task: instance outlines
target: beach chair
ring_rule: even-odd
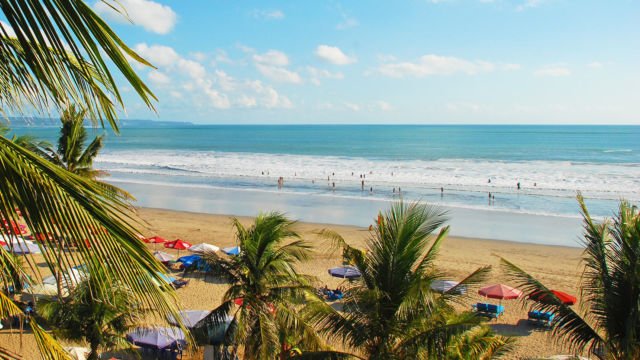
[[[472,305],[472,309],[476,312],[476,315],[485,317],[490,318],[497,318],[504,313],[504,308],[502,305],[498,305],[483,303],[479,303]]]
[[[528,312],[528,321],[533,325],[549,328],[556,315],[550,312],[545,312],[537,310],[533,310]]]
[[[172,282],[172,286],[176,289],[177,289],[181,288],[189,284],[189,280],[175,280]]]

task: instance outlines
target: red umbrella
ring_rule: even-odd
[[[502,300],[505,299],[516,299],[522,296],[522,291],[506,285],[502,284],[494,284],[480,289],[478,292],[479,294],[489,298],[498,299]]]
[[[165,248],[169,248],[178,250],[178,254],[179,254],[179,250],[184,250],[189,249],[192,245],[192,244],[181,239],[177,239],[175,240],[170,242],[166,242],[164,245]]]
[[[167,241],[167,240],[159,236],[155,236],[147,238],[142,238],[142,242],[143,241],[146,243],[150,243],[154,244],[154,250],[155,248],[156,250],[156,246],[155,244],[162,243],[166,243]]]
[[[576,297],[573,296],[561,291],[555,290],[548,290],[552,293],[558,298],[562,304],[567,305],[574,305],[577,301]],[[553,303],[554,299],[546,293],[540,291],[536,291],[529,295],[529,299],[539,302],[544,303]]]
[[[167,242],[167,240],[159,236],[152,236],[154,237],[145,238],[141,239],[146,243],[155,243],[153,244],[159,243],[163,243]]]

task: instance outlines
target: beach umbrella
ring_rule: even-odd
[[[357,268],[350,266],[347,266],[343,267],[339,267],[328,269],[328,272],[331,276],[341,278],[349,279],[353,279],[361,277],[361,273]]]
[[[161,262],[166,262],[170,261],[174,259],[174,256],[169,254],[165,252],[159,251],[155,251],[153,254],[155,258],[159,260]]]
[[[49,297],[54,297],[58,295],[57,285],[53,284],[40,284],[32,286],[26,289],[21,293],[28,295],[34,298]],[[62,290],[62,296],[67,296],[69,292],[68,287],[63,286],[61,290]]]
[[[190,252],[199,253],[216,252],[220,250],[220,248],[214,245],[209,244],[205,243],[201,243],[193,246],[188,249]]]
[[[19,242],[12,242],[10,247],[6,242],[3,246],[4,249],[15,254],[21,254],[19,255],[28,254],[37,254],[41,253],[40,248],[35,244],[26,240]]]
[[[178,314],[184,325],[188,328],[193,328],[200,321],[212,312],[209,310],[185,310],[178,312]],[[173,325],[178,325],[174,317],[171,314],[168,318],[168,322]]]
[[[79,282],[87,278],[88,276],[86,272],[82,270],[82,267],[75,267],[69,269],[62,274],[62,282],[63,287],[69,287],[69,285],[74,286]],[[57,285],[57,281],[55,276],[51,275],[43,279],[43,284]]]
[[[184,250],[189,249],[192,245],[192,244],[183,240],[178,238],[176,240],[164,243],[164,247],[173,249],[178,250],[178,256],[180,250]]]
[[[478,292],[479,294],[488,298],[499,299],[501,300],[516,299],[522,296],[522,291],[519,290],[504,284],[496,284],[488,286],[481,288]]]
[[[450,280],[434,280],[431,284],[430,286],[433,291],[440,293],[444,293],[457,286],[458,286],[459,282]],[[456,293],[461,294],[467,293],[466,292],[466,288],[464,285],[459,287],[456,291]]]
[[[240,247],[236,246],[237,247],[231,247],[223,248],[222,251],[228,255],[238,255],[240,252]]]
[[[135,345],[155,348],[161,350],[176,345],[176,343],[186,344],[184,333],[179,328],[173,327],[161,327],[159,328],[138,328],[127,335],[127,340]]]
[[[167,241],[167,240],[159,236],[153,236],[151,237],[141,239],[146,243],[150,243],[154,244],[154,250],[157,246],[157,244],[162,243],[166,243]]]
[[[177,259],[177,261],[183,263],[185,267],[189,267],[195,263],[196,263],[202,259],[203,258],[199,255],[187,255],[189,256],[184,256]]]
[[[562,304],[567,305],[574,305],[577,301],[576,297],[573,296],[561,291],[555,290],[548,290],[552,293],[558,298]],[[529,299],[537,302],[549,304],[554,302],[554,299],[546,293],[540,291],[536,291],[529,295]]]

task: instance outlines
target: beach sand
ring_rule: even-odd
[[[452,279],[461,279],[479,267],[491,264],[493,270],[487,284],[500,283],[510,284],[504,277],[499,265],[499,256],[506,258],[534,276],[550,288],[559,289],[574,295],[579,296],[578,289],[581,249],[568,247],[529,244],[515,242],[449,237],[442,246],[437,263]],[[234,233],[229,216],[182,212],[158,209],[140,208],[139,214],[149,228],[142,233],[147,236],[158,235],[168,239],[180,238],[195,244],[205,242],[222,247],[234,245]],[[529,359],[569,353],[561,344],[556,344],[548,332],[537,330],[526,323],[527,311],[518,301],[502,301],[506,309],[505,315],[489,323],[500,334],[511,335],[517,338],[517,348],[505,358],[512,359]],[[320,284],[325,284],[332,288],[339,286],[342,280],[328,276],[327,269],[341,264],[339,254],[326,254],[326,241],[318,238],[314,231],[327,228],[337,231],[352,245],[362,246],[369,233],[368,229],[360,227],[305,223],[297,223],[297,229],[302,237],[317,246],[315,256],[301,268],[304,273],[318,277]],[[189,285],[176,291],[183,308],[209,310],[218,306],[227,286],[210,278],[192,277]],[[23,355],[25,359],[37,358],[34,340],[31,335],[19,336],[3,329],[0,333],[0,343]],[[468,308],[476,301],[487,301],[479,296],[474,296],[469,302]],[[253,219],[240,216],[241,223],[250,224]],[[177,255],[176,250],[161,249]],[[190,254],[185,251],[180,251],[180,255]],[[157,246],[149,245],[151,251]]]

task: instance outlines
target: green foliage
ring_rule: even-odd
[[[535,292],[541,292],[550,301],[535,304],[534,308],[555,313],[557,318],[552,324],[552,335],[559,341],[563,341],[576,351],[583,352],[604,359],[638,359],[640,355],[640,216],[637,208],[622,200],[615,218],[597,222],[592,219],[582,197],[579,193],[578,201],[582,210],[584,224],[583,257],[584,268],[581,283],[581,307],[585,312],[581,314],[570,307],[561,303],[547,287],[520,268],[504,259],[502,264],[508,275],[517,283],[527,296]]]
[[[99,351],[127,348],[131,346],[125,339],[125,335],[141,320],[143,313],[129,289],[115,282],[110,287],[104,288],[89,285],[92,277],[77,284],[67,299],[43,299],[38,304],[38,312],[46,321],[58,338],[74,341],[86,341],[89,345],[91,350],[88,360],[98,359]]]
[[[314,298],[312,283],[313,278],[298,273],[296,266],[310,257],[311,246],[307,242],[301,239],[293,227],[294,223],[279,213],[259,214],[251,228],[246,228],[238,220],[234,219],[237,241],[242,251],[238,256],[225,257],[212,253],[205,256],[214,273],[230,282],[230,286],[224,295],[223,303],[198,325],[201,327],[220,326],[228,316],[232,318],[231,323],[225,334],[225,342],[233,353],[241,346],[247,359],[272,359],[276,357],[287,357],[291,346],[301,343],[304,349],[316,350],[322,348],[322,343],[313,326],[309,325],[301,315],[300,309],[306,301]],[[239,306],[235,304],[236,300],[242,302]]]
[[[86,110],[71,105],[63,111],[61,118],[62,125],[58,142],[57,152],[52,154],[52,161],[73,173],[87,178],[94,179],[103,173],[93,169],[93,161],[103,146],[104,135],[97,136],[89,145],[86,145],[87,135],[87,131],[84,125]]]
[[[443,294],[438,294],[431,289],[432,282],[445,276],[434,264],[440,246],[448,231],[446,226],[434,237],[435,231],[446,223],[446,214],[438,208],[415,203],[408,205],[401,202],[395,204],[385,214],[381,214],[364,250],[351,247],[335,233],[324,232],[336,245],[344,248],[343,252],[349,262],[360,270],[362,277],[349,282],[345,291],[344,310],[341,314],[330,309],[308,314],[332,339],[343,342],[346,346],[368,359],[403,359],[407,358],[434,359],[446,358],[450,354],[471,354],[470,358],[491,353],[496,355],[512,341],[494,335],[480,324],[479,318],[470,313],[456,313],[452,304],[465,298],[459,291],[462,287],[470,289],[483,281],[489,271],[489,267],[479,268],[453,288]]]

